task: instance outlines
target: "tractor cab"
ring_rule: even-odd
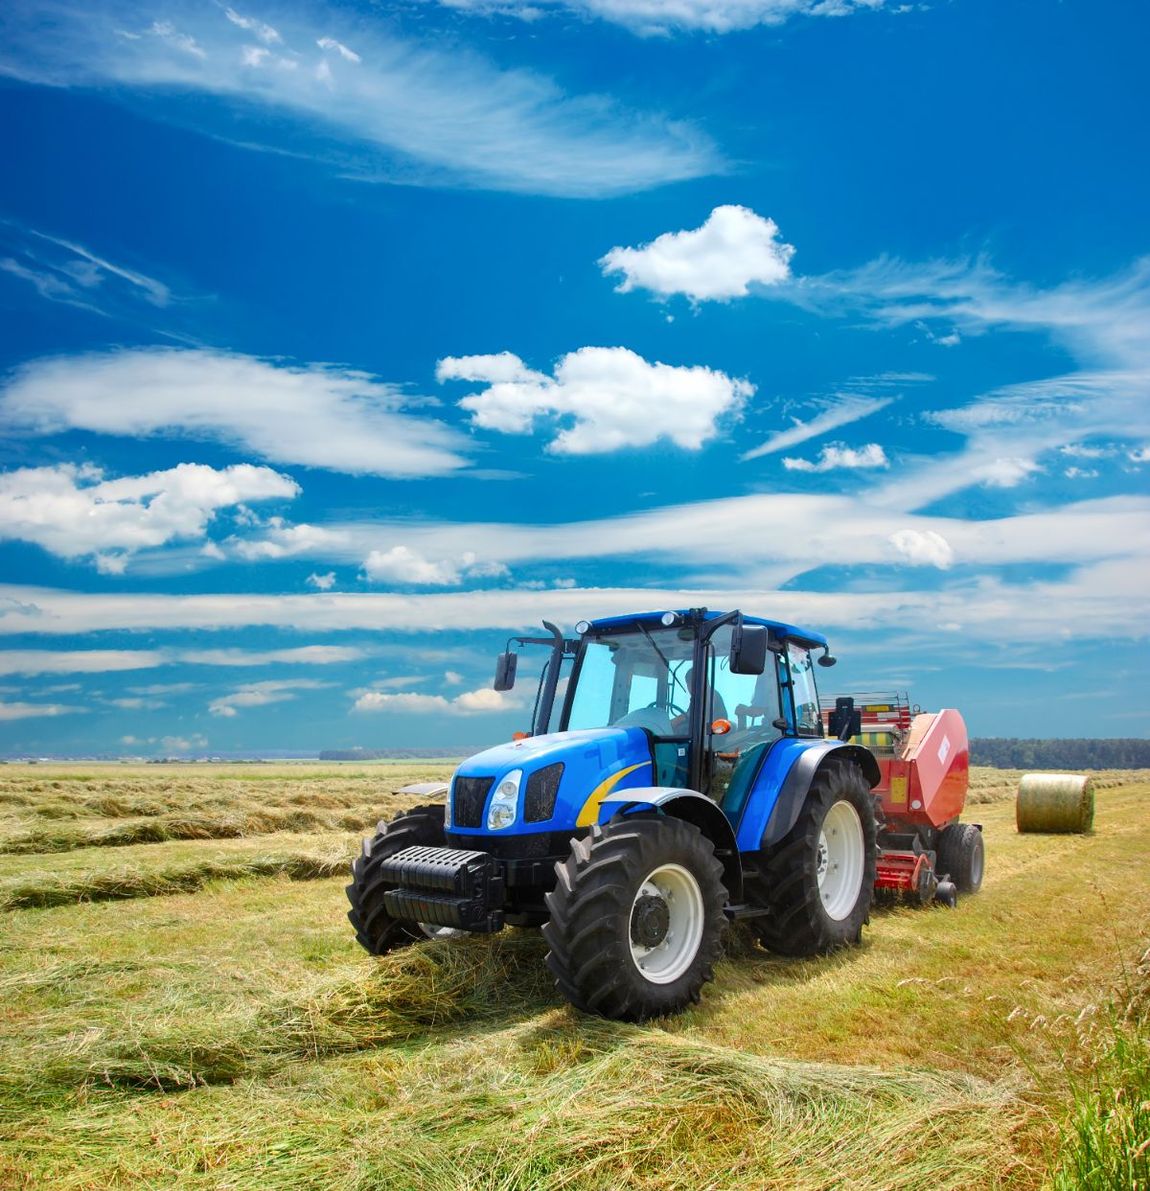
[[[773,742],[784,736],[821,737],[823,732],[811,650],[822,648],[826,662],[827,641],[820,635],[785,624],[731,613],[694,609],[640,614],[579,623],[577,639],[566,639],[549,623],[552,638],[512,638],[498,662],[494,689],[507,691],[514,683],[518,656],[512,646],[548,646],[552,654],[542,669],[528,736],[613,729],[640,729],[653,763],[645,779],[648,785],[699,791],[736,816],[759,760]]]

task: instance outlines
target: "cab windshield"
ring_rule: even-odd
[[[570,700],[566,726],[570,730],[608,727],[642,727],[658,737],[686,735],[692,658],[695,643],[693,630],[660,627],[648,631],[638,630],[585,639],[573,694]]]

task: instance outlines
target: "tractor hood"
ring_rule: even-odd
[[[468,779],[492,778],[495,786],[507,775],[519,770],[522,774],[521,790],[527,792],[533,774],[561,763],[563,767],[551,815],[539,819],[537,811],[524,822],[521,813],[519,830],[564,830],[596,822],[599,802],[610,793],[633,786],[651,786],[654,780],[650,739],[644,729],[631,727],[591,729],[541,735],[497,746],[474,755],[459,766],[454,777]],[[464,829],[457,817],[452,831]],[[487,834],[485,827],[479,827],[480,833]]]

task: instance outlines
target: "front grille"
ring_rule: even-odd
[[[484,807],[488,793],[494,781],[493,777],[457,777],[452,782],[452,822],[455,826],[476,828],[482,825]]]
[[[524,818],[526,822],[541,822],[550,819],[553,815],[560,782],[565,765],[561,762],[546,767],[533,773],[528,777],[524,799]]]

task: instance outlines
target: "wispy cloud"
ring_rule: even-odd
[[[742,455],[742,460],[747,461],[785,450],[877,413],[891,404],[895,398],[871,398],[843,394],[829,402],[823,411],[806,421],[792,417],[793,425],[772,435],[766,442]]]
[[[522,700],[519,694],[498,692],[490,688],[479,688],[448,698],[441,695],[412,692],[393,692],[373,690],[360,693],[353,703],[352,711],[371,713],[434,713],[465,716],[503,711],[521,706]]]
[[[385,628],[399,634],[485,630],[516,631],[538,625],[541,616],[566,626],[590,615],[626,614],[637,608],[693,606],[767,608],[778,618],[839,633],[869,634],[881,627],[885,649],[920,634],[936,641],[941,631],[967,631],[984,643],[1051,643],[1072,632],[1077,640],[1141,639],[1150,620],[1150,600],[1145,581],[1147,558],[1133,555],[1076,565],[1063,578],[1026,580],[958,575],[941,591],[900,586],[878,591],[817,591],[741,585],[489,591],[426,595],[417,600],[397,594],[265,596],[240,594],[183,596],[99,594],[0,587],[0,596],[15,595],[26,606],[34,600],[37,613],[0,618],[0,631],[71,633],[113,630],[223,629],[258,625],[310,632]],[[295,687],[247,692],[251,694],[294,694]],[[1014,534],[995,544],[1007,554]],[[1051,532],[1057,532],[1060,517],[1052,517]]]
[[[243,684],[234,691],[211,701],[208,708],[211,715],[222,718],[234,718],[242,711],[277,703],[292,701],[299,697],[299,692],[322,689],[331,685],[317,680],[296,679],[280,681],[268,681]]]
[[[47,435],[74,429],[140,438],[181,432],[186,438],[221,441],[270,460],[352,473],[405,477],[442,475],[465,466],[463,436],[435,419],[403,411],[410,399],[399,389],[365,373],[347,368],[291,365],[217,351],[167,348],[151,348],[36,360],[19,368],[0,395],[0,421],[27,434]]]
[[[688,124],[651,113],[632,113],[603,95],[569,96],[552,80],[526,70],[503,70],[473,52],[440,50],[390,35],[381,24],[319,11],[276,14],[273,25],[260,14],[212,5],[180,7],[173,15],[155,3],[133,4],[114,0],[96,10],[75,0],[28,0],[13,13],[0,71],[28,81],[52,85],[114,85],[163,97],[155,111],[214,130],[211,112],[180,100],[190,92],[215,96],[252,119],[250,141],[328,160],[358,177],[572,196],[623,194],[716,171],[722,164],[706,136]],[[268,110],[294,117],[297,134],[268,143]],[[235,137],[235,120],[226,123],[228,136]]]
[[[884,0],[439,0],[444,6],[485,14],[517,16],[526,20],[536,20],[547,10],[564,9],[583,16],[595,17],[622,25],[642,35],[663,35],[676,31],[700,30],[713,33],[727,33],[760,25],[777,25],[797,16],[843,16],[862,10],[883,8]]]
[[[165,308],[172,303],[172,294],[167,285],[143,273],[114,262],[75,242],[23,227],[13,221],[0,219],[0,270],[32,286],[41,298],[107,316],[120,315],[142,302],[146,307]]]
[[[22,702],[0,702],[0,721],[9,721],[33,718],[47,718],[70,714],[83,714],[87,709],[81,706],[60,704],[41,704]]]

